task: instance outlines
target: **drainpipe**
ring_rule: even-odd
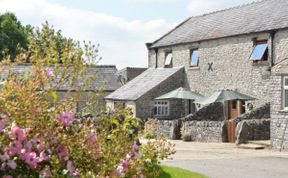
[[[155,50],[155,61],[156,59],[155,64],[155,68],[158,68],[158,48],[153,49]]]
[[[276,30],[271,30],[273,31],[270,31],[271,42],[270,46],[271,44],[271,52],[270,61],[271,59],[270,64],[270,71],[271,69],[274,65],[275,64],[274,57],[274,39],[276,32]]]

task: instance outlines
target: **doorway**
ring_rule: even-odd
[[[244,113],[245,113],[245,101],[241,100],[232,100],[228,101],[227,108],[228,106],[228,112],[227,117],[228,115],[228,120],[235,118],[239,116]]]

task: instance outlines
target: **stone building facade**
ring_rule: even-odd
[[[198,16],[189,18],[160,38],[152,43],[147,43],[149,69],[161,69],[183,67],[184,72],[182,86],[206,96],[211,93],[217,90],[230,89],[257,98],[251,102],[252,106],[257,109],[267,103],[270,103],[271,109],[271,139],[273,147],[288,149],[288,77],[286,82],[286,76],[288,76],[288,10],[288,0],[264,0],[262,1]],[[143,100],[137,109],[144,108],[152,103],[152,97],[147,97],[147,100]],[[167,89],[161,86],[157,91]],[[250,108],[246,102],[246,111]]]
[[[171,67],[184,66],[185,72],[184,86],[205,96],[216,90],[229,89],[237,91],[257,98],[257,100],[251,102],[256,109],[264,104],[271,102],[271,140],[274,148],[288,149],[288,114],[287,110],[288,102],[288,85],[288,79],[285,87],[286,77],[288,73],[287,63],[288,59],[288,1],[284,0],[266,0],[246,5],[215,12],[195,17],[191,17],[163,36],[159,39],[152,43],[147,44],[149,55],[149,67],[155,68],[160,67]],[[261,60],[256,60],[252,59],[253,54],[259,44],[264,42],[267,46],[267,50],[263,55]],[[190,65],[193,58],[193,53],[196,49],[198,53],[198,60],[196,65]],[[169,53],[173,54],[172,61],[170,66],[164,65]]]

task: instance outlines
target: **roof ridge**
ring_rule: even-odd
[[[167,36],[181,26],[191,19],[193,17],[190,17],[188,18],[183,21],[178,25],[176,26],[165,34],[156,40],[152,42],[152,43],[151,47],[148,48],[153,48],[153,45],[159,41]]]
[[[147,49],[155,49],[165,47],[170,47],[173,45],[190,43],[195,42],[199,42],[205,40],[213,39],[244,34],[268,31],[272,29],[278,29],[287,28],[288,17],[285,8],[288,7],[288,0],[253,0],[253,2],[248,2],[232,7],[195,16],[190,17],[174,28],[149,45]],[[259,15],[257,12],[263,13],[266,19],[268,25],[263,25],[264,21],[256,20],[262,26],[258,28],[248,22],[250,18],[259,19]],[[284,19],[277,24],[276,21],[269,20],[267,16],[272,13],[271,9],[275,11],[279,10],[279,14],[275,12],[275,18]],[[203,28],[206,28],[212,32],[207,31],[203,32],[203,29],[201,29],[201,24]],[[246,27],[240,28],[241,23],[248,26]],[[225,26],[216,26],[220,23]],[[279,3],[275,4],[274,1],[279,2]],[[218,27],[214,29],[213,30],[213,26]],[[215,20],[216,16],[219,19]],[[200,27],[197,24],[199,21]],[[279,5],[283,3],[284,6]],[[265,9],[269,10],[271,11],[265,11]],[[225,22],[229,23],[227,26]],[[264,7],[264,9],[260,7]]]
[[[178,25],[171,30],[169,31],[165,34],[153,42],[150,48],[153,48],[153,45],[162,39],[167,36],[174,31],[187,22],[191,19],[193,18],[202,17],[209,15],[211,15],[217,13],[223,12],[234,9],[240,8],[254,4],[259,3],[263,3],[265,1],[270,1],[268,0],[257,0],[253,1],[253,2],[240,5],[224,9],[213,11],[208,13],[200,14],[202,15],[191,16],[183,21]]]
[[[201,17],[209,15],[212,15],[218,13],[227,11],[235,9],[237,9],[248,6],[255,4],[262,3],[266,1],[272,1],[270,0],[254,0],[253,2],[241,4],[239,5],[226,8],[218,10],[213,11],[206,13],[200,15],[192,16],[189,18]]]

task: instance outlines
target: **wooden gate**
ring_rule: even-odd
[[[235,132],[236,134],[236,123],[232,121],[228,121],[227,126],[227,130],[228,134],[227,132],[228,138],[228,142],[231,143],[235,143],[236,139]]]

